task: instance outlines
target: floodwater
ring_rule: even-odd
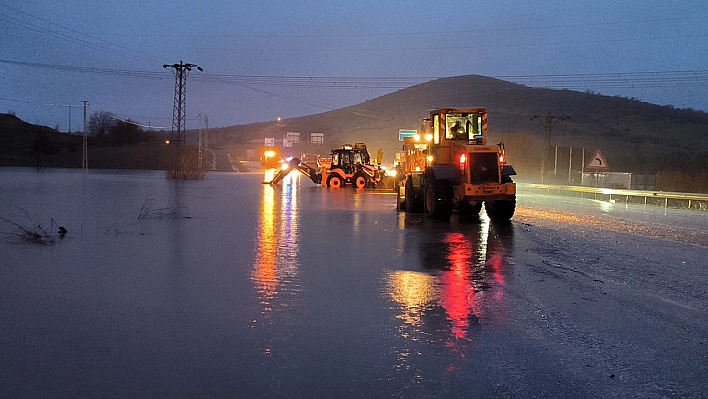
[[[250,397],[493,397],[499,395],[499,381],[489,377],[484,340],[508,324],[509,307],[505,289],[515,270],[511,256],[514,224],[496,226],[487,220],[438,222],[396,212],[394,193],[323,188],[293,174],[274,188],[260,183],[270,178],[261,174],[209,173],[204,181],[168,181],[164,172],[109,172],[62,170],[0,169],[0,318],[0,397]],[[57,234],[60,225],[68,230],[64,236]]]

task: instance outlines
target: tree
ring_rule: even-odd
[[[143,130],[137,125],[129,120],[125,121],[118,120],[110,130],[108,140],[113,145],[120,145],[135,144],[143,141],[144,137]]]
[[[111,130],[116,124],[116,120],[112,117],[110,113],[103,111],[95,111],[91,116],[88,122],[88,126],[89,134],[97,138],[102,139],[106,138],[109,134]]]

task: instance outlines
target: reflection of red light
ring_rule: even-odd
[[[501,286],[505,286],[505,279],[501,271],[503,263],[503,255],[500,253],[498,253],[493,255],[488,259],[487,264],[488,269],[492,270],[494,280]],[[498,289],[494,295],[494,299],[498,301],[501,300],[504,295],[503,289]]]
[[[502,266],[503,258],[502,254],[498,253],[489,257],[486,263],[489,270],[490,268],[493,272],[494,279],[501,285],[505,285],[504,277],[501,272]]]
[[[472,256],[472,250],[470,242],[466,239],[464,235],[459,233],[450,233],[447,237],[445,241],[449,248],[449,253],[447,258],[450,264],[450,270],[443,275],[443,285],[441,295],[441,306],[445,309],[452,324],[452,331],[456,338],[464,338],[468,332],[470,310],[475,300],[474,296],[471,292],[471,287],[468,279],[469,271],[469,262]]]

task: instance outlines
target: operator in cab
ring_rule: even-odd
[[[450,128],[450,132],[451,138],[458,140],[468,140],[467,132],[465,127],[458,119]]]

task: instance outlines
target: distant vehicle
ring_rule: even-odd
[[[488,145],[487,140],[487,110],[483,108],[444,108],[431,111],[430,117],[423,120],[422,135],[404,141],[403,151],[400,155],[399,170],[396,187],[397,195],[397,209],[412,213],[424,212],[431,219],[450,220],[453,209],[457,209],[464,216],[478,215],[484,203],[489,218],[496,220],[510,220],[514,215],[516,203],[516,186],[510,177],[516,174],[512,166],[506,164],[506,156],[503,143]]]
[[[343,187],[348,185],[358,189],[370,187],[374,189],[381,178],[380,169],[376,166],[371,164],[370,157],[365,143],[357,143],[353,146],[349,145],[345,145],[340,149],[331,150],[331,161],[329,167],[323,170],[323,180],[328,187]]]
[[[260,159],[261,164],[263,167],[268,169],[273,168],[280,168],[283,162],[279,152],[275,147],[266,147],[261,150]]]
[[[376,188],[385,176],[385,171],[378,166],[371,163],[367,148],[364,143],[357,143],[353,145],[345,145],[341,148],[332,150],[330,159],[319,159],[319,167],[303,162],[299,158],[294,158],[288,161],[288,165],[278,172],[271,182],[264,182],[270,184],[276,184],[294,169],[308,177],[315,183],[334,188],[349,186],[359,189],[368,188]]]

